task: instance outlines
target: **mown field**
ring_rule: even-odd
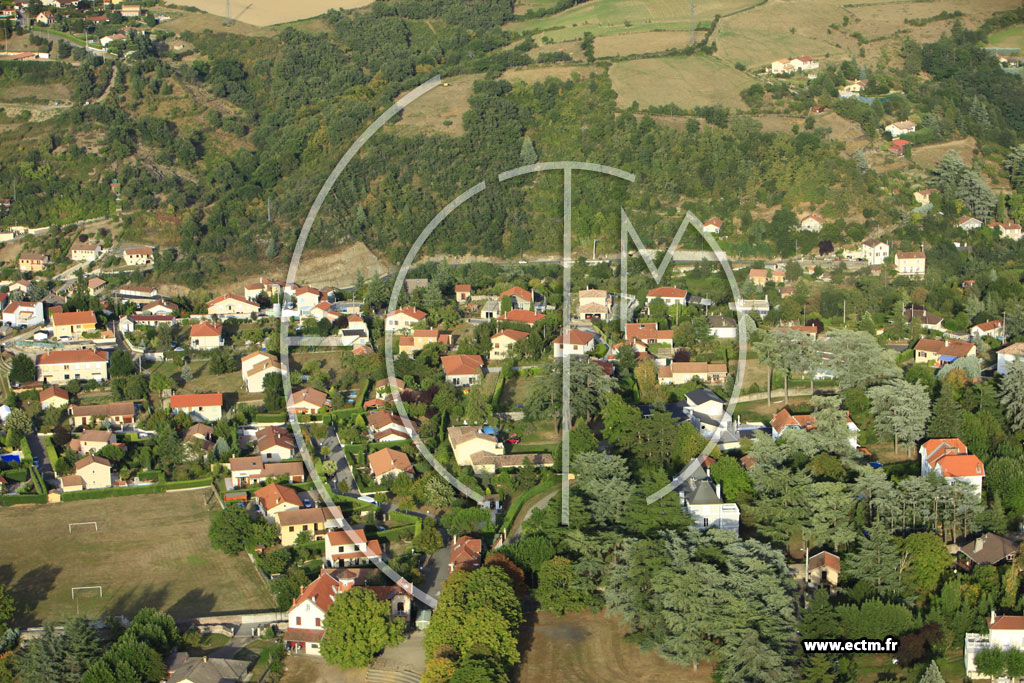
[[[634,683],[659,683],[663,681],[682,683],[704,683],[711,680],[712,666],[708,663],[701,663],[697,668],[671,663],[653,653],[642,651],[625,639],[625,631],[617,620],[602,614],[578,613],[557,617],[545,612],[536,612],[523,624],[520,637],[520,648],[523,653],[518,680],[524,683],[538,683],[552,681],[567,683],[589,683],[593,681],[630,681]]]
[[[507,30],[520,31],[538,31],[552,41],[579,40],[586,31],[598,36],[628,33],[638,33],[660,30],[690,31],[690,5],[673,0],[591,0],[558,14],[540,18],[514,22],[506,25]],[[711,21],[715,15],[728,13],[753,4],[751,0],[709,0],[696,3],[695,18],[699,24]]]
[[[331,9],[354,9],[368,5],[373,0],[293,0],[287,3],[273,2],[269,0],[241,0],[231,5],[232,19],[254,26],[263,27],[309,18],[322,14]],[[224,17],[225,3],[218,0],[183,0],[179,6],[190,6],[219,17]]]
[[[38,626],[45,621],[62,620],[79,613],[93,618],[105,613],[130,616],[145,606],[166,610],[179,619],[214,613],[257,611],[274,607],[274,600],[245,555],[228,556],[211,548],[207,536],[209,516],[205,502],[208,490],[133,496],[37,506],[26,505],[1,508],[5,531],[4,552],[0,562],[0,583],[6,584],[16,603],[15,626]],[[96,591],[79,592],[78,604],[70,598],[72,586],[103,586],[103,597]],[[77,527],[68,533],[68,523],[97,521],[99,529]]]
[[[1024,25],[1018,25],[994,33],[990,35],[988,43],[989,47],[1024,49]]]
[[[613,64],[610,70],[613,86],[618,95],[618,106],[627,107],[636,100],[642,108],[673,103],[685,109],[699,106],[716,104],[738,108],[746,108],[738,93],[754,82],[752,77],[739,71],[718,59],[705,56],[665,57],[620,62]]]

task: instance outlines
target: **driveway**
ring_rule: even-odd
[[[352,493],[358,497],[359,493],[355,483],[354,476],[349,466],[336,432],[333,426],[329,429],[327,437],[319,445],[328,449],[327,458],[334,461],[337,465],[337,472],[331,484],[335,492],[339,494]]]
[[[451,540],[442,528],[437,530],[442,534],[443,546],[427,558],[420,569],[423,579],[419,586],[422,590],[435,598],[439,596],[444,582],[449,574],[449,568],[451,544]]]

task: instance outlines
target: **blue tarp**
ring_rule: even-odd
[[[945,363],[951,363],[957,360],[957,357],[951,356],[940,355],[940,360]]]

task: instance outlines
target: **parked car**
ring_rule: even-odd
[[[520,438],[517,433],[512,433],[507,439],[508,444],[517,444],[520,442]]]

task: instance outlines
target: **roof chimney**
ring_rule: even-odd
[[[717,497],[721,500],[722,496],[721,495],[721,485],[720,483],[716,483],[716,493]]]
[[[996,619],[996,614],[994,610],[995,609],[993,609],[990,614],[990,619],[989,624],[990,626],[994,624]]]
[[[975,540],[975,552],[979,551],[983,548],[985,540],[985,535],[984,535]]]

